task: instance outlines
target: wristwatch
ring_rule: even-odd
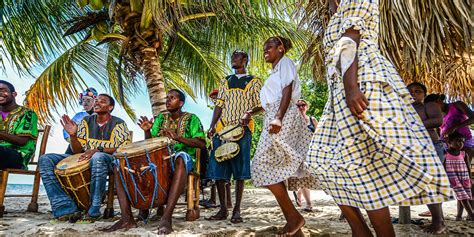
[[[99,152],[103,152],[104,151],[104,147],[100,146],[97,148]]]

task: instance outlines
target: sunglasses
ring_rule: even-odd
[[[295,106],[300,107],[306,107],[308,105],[304,104],[298,104]]]

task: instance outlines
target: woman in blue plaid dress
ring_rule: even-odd
[[[414,205],[440,203],[452,198],[448,180],[428,134],[420,118],[412,106],[412,99],[404,83],[393,66],[381,53],[378,46],[379,22],[378,0],[329,0],[330,12],[334,13],[326,29],[323,42],[326,56],[327,78],[330,93],[324,112],[311,142],[307,163],[320,182],[327,193],[333,196],[348,221],[355,236],[368,236],[372,235],[359,209],[366,209],[370,220],[378,236],[394,236],[388,205]]]

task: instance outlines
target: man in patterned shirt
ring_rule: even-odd
[[[244,186],[244,180],[250,179],[250,152],[252,136],[254,125],[251,115],[261,110],[259,95],[263,82],[254,76],[247,74],[246,68],[249,58],[246,52],[240,51],[234,51],[231,61],[235,74],[228,76],[220,82],[219,90],[216,101],[212,120],[208,134],[209,137],[213,137],[213,149],[208,168],[209,178],[216,180],[220,204],[220,209],[217,214],[209,217],[209,220],[223,220],[227,218],[228,214],[226,199],[225,183],[230,181],[231,175],[236,181],[236,187],[235,191],[236,199],[231,219],[231,223],[239,223],[243,221],[240,215],[240,207]],[[244,132],[244,136],[237,142],[240,147],[240,152],[233,159],[217,162],[214,155],[216,149],[221,145],[221,141],[218,136],[214,136],[216,132],[219,132],[223,127],[240,123],[245,126]]]
[[[118,148],[129,143],[131,138],[130,133],[125,123],[122,119],[111,115],[115,105],[114,99],[110,96],[106,94],[100,94],[97,98],[94,107],[95,114],[85,117],[78,125],[66,115],[62,115],[61,124],[70,136],[70,142],[72,150],[74,154],[83,153],[77,161],[90,160],[91,180],[90,184],[91,198],[91,204],[87,214],[83,219],[84,222],[93,222],[100,217],[100,207],[103,196],[105,192],[107,176],[111,169],[112,155]],[[77,221],[80,217],[77,206],[74,202],[61,187],[60,183],[54,173],[55,166],[62,160],[71,155],[68,154],[47,154],[40,157],[39,162],[41,177],[51,204],[53,215],[59,221],[69,221],[73,222]]]
[[[36,140],[38,135],[37,124],[38,119],[36,113],[23,106],[18,105],[15,100],[17,93],[13,85],[6,81],[0,80],[0,154],[0,169],[8,168],[27,169],[27,166],[31,157],[34,153],[36,144]]]
[[[170,190],[167,194],[166,206],[161,217],[158,229],[158,235],[169,234],[173,231],[172,226],[172,215],[180,195],[185,189],[188,174],[195,169],[196,148],[205,149],[205,134],[201,123],[199,119],[195,114],[183,112],[182,108],[185,102],[185,96],[183,92],[179,90],[173,89],[168,92],[166,100],[166,106],[169,113],[161,113],[155,117],[153,122],[144,116],[141,117],[138,124],[144,131],[146,140],[153,137],[168,137],[176,142],[172,147],[173,155],[170,160],[172,169],[172,173]],[[105,231],[112,231],[137,227],[131,211],[130,202],[127,197],[123,184],[117,181],[117,194],[119,201],[122,215],[120,220]],[[148,210],[140,213],[141,217],[145,219],[148,217]],[[116,169],[114,169],[116,177],[121,177]]]

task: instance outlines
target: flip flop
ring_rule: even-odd
[[[431,217],[432,215],[430,211],[424,211],[426,212],[419,213],[418,216],[425,217]]]
[[[209,200],[200,200],[199,205],[203,206],[205,209],[214,208],[218,207],[218,205],[214,203],[213,203]]]
[[[311,207],[305,207],[303,210],[306,212],[313,212],[313,208]]]
[[[69,222],[72,223],[76,222],[76,221],[82,217],[82,212],[78,211],[79,212],[70,213],[72,214],[67,214],[57,218],[55,218],[49,221],[49,223],[54,225],[55,224],[60,224]]]
[[[223,217],[219,217],[218,214],[214,214],[216,215],[213,215],[209,217],[205,218],[206,220],[215,221],[222,220],[226,220],[228,216],[228,214],[227,214]]]
[[[239,212],[239,216],[236,217],[235,215],[237,214],[235,213],[234,212],[231,218],[230,222],[234,224],[242,223],[243,221],[242,216],[241,218],[240,214]]]
[[[76,224],[91,224],[97,221],[102,219],[102,216],[93,217],[88,215],[85,215],[82,219],[77,221]]]

